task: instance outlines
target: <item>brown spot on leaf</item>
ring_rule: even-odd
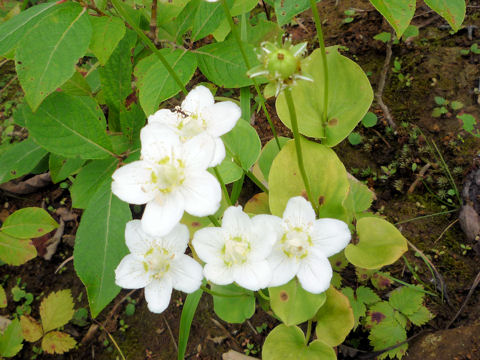
[[[325,197],[323,196],[319,196],[318,201],[319,206],[322,206],[325,202]]]
[[[37,230],[38,232],[42,232],[45,230],[42,228],[38,228]]]
[[[302,190],[301,195],[301,196],[307,200],[308,202],[308,196],[306,192],[306,190]]]
[[[195,221],[191,223],[192,227],[199,227],[201,224],[199,222]]]
[[[377,312],[372,312],[371,315],[372,322],[374,322],[378,324],[386,317],[383,313]]]
[[[289,298],[288,293],[285,291],[281,291],[279,295],[280,296],[280,300],[286,302]]]
[[[334,118],[330,119],[328,122],[328,126],[333,127],[337,125],[338,125],[338,119]]]

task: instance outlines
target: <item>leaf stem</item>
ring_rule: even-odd
[[[299,134],[297,118],[296,115],[294,102],[291,93],[291,88],[287,87],[284,91],[288,107],[294,138],[295,143],[298,166],[305,186],[308,198],[317,213],[318,213],[318,209],[313,197],[308,179],[305,168],[304,163],[301,145],[301,135]]]
[[[321,22],[315,0],[310,0],[310,5],[314,19],[316,27],[319,44],[321,50],[323,70],[324,76],[324,88],[323,125],[325,127],[328,121],[328,112],[329,84],[328,67],[326,53],[324,38],[322,29]]]
[[[232,33],[236,41],[239,48],[247,69],[251,68],[250,62],[247,56],[241,40],[237,30],[235,26],[226,0],[221,0],[222,5],[227,19],[229,23]],[[260,104],[269,124],[279,150],[281,149],[280,143],[278,137],[276,130],[265,104],[265,99],[262,93],[258,84],[254,78],[251,78],[252,81],[260,100]]]
[[[235,297],[239,297],[250,296],[250,295],[246,293],[232,294],[226,294],[217,292],[210,289],[204,285],[201,285],[200,288],[201,289],[205,292],[213,296],[222,297],[228,297],[230,298]]]
[[[305,345],[308,345],[310,337],[311,337],[312,325],[313,321],[310,319],[307,324],[307,330],[305,340]]]
[[[270,301],[270,297],[269,297],[265,294],[263,292],[260,288],[257,293],[258,293],[260,297],[267,301]]]
[[[221,186],[222,190],[222,191],[224,194],[224,196],[229,206],[233,205],[229,194],[225,184],[222,178],[217,166],[216,165],[213,169],[215,173],[215,175]]]
[[[122,6],[118,0],[111,0],[112,3],[117,11],[127,24],[134,30],[145,45],[155,54],[180,88],[185,95],[189,94],[184,85],[173,68],[170,65],[160,51],[156,47],[155,45],[135,23],[128,13],[123,10]]]
[[[215,217],[216,216],[210,215],[209,214],[208,219],[217,227],[221,227],[220,223],[219,222]]]

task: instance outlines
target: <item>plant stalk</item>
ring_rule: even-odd
[[[208,219],[217,227],[221,227],[220,223],[219,222],[215,217],[216,216],[210,215],[209,214]]]
[[[310,337],[311,337],[312,325],[313,321],[310,319],[307,324],[307,330],[305,340],[305,345],[308,345]]]
[[[216,165],[213,169],[215,173],[215,175],[220,184],[225,198],[229,206],[233,205],[229,194],[225,184],[222,178],[217,166]]]

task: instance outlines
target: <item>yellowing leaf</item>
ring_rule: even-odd
[[[70,321],[74,314],[74,305],[70,290],[64,290],[52,293],[46,298],[42,302],[40,306],[40,313],[44,334],[51,330],[56,329],[64,325]]]
[[[22,332],[24,339],[30,342],[34,342],[38,340],[42,337],[43,333],[42,327],[33,317],[29,316],[21,316],[20,320],[20,324],[22,329]]]
[[[7,301],[6,294],[4,289],[0,284],[0,308],[5,308],[7,305]]]
[[[69,351],[75,347],[76,341],[68,334],[62,332],[56,331],[52,331],[44,336],[42,343],[42,348],[46,353],[51,354],[62,354]]]

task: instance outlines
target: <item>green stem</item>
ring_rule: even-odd
[[[167,71],[177,84],[185,95],[189,93],[180,79],[175,71],[170,65],[162,54],[140,28],[136,25],[134,21],[127,12],[125,12],[120,3],[119,0],[111,0],[112,3],[117,11],[127,24],[134,30],[145,45],[156,55]]]
[[[245,173],[257,186],[258,187],[264,192],[268,195],[269,191],[261,181],[250,171],[245,171]]]
[[[270,298],[266,295],[265,295],[261,289],[256,293],[258,293],[260,297],[267,301],[270,301]]]
[[[229,23],[232,33],[236,41],[239,48],[247,69],[251,68],[250,62],[246,54],[244,47],[234,23],[226,0],[221,0],[222,5],[227,19]],[[276,130],[265,104],[265,100],[258,84],[254,78],[251,78],[260,100],[260,104],[269,124],[279,150],[281,150],[280,144]]]
[[[432,296],[438,297],[438,295],[434,293],[420,288],[411,284],[405,282],[392,276],[385,273],[381,273],[380,275],[385,277],[393,281],[400,283],[400,284],[418,291]]]
[[[225,183],[224,183],[220,173],[219,174],[218,167],[216,166],[214,167],[213,167],[215,174],[215,175],[221,186],[222,190],[222,191],[224,194],[224,196],[229,206],[233,205],[232,204],[232,202],[230,196],[226,187]]]
[[[221,227],[220,223],[219,222],[213,215],[209,215],[208,217],[211,222],[217,227]]]
[[[427,218],[450,213],[455,212],[459,210],[458,208],[452,210],[440,212],[432,214],[421,216],[410,219],[404,220],[396,223],[393,225],[398,225],[406,223],[413,221],[420,220]]]
[[[228,298],[237,297],[241,297],[245,296],[247,297],[252,296],[246,293],[234,294],[227,294],[221,293],[214,291],[203,285],[201,285],[200,288],[201,289],[205,292],[213,296],[222,297],[230,297]]]
[[[312,325],[313,321],[312,320],[308,320],[307,327],[307,331],[305,339],[305,345],[308,345],[310,337],[311,337]]]
[[[310,0],[310,4],[316,27],[319,44],[321,50],[323,70],[324,74],[324,88],[323,125],[325,127],[327,123],[328,119],[328,100],[329,94],[328,81],[329,83],[328,69],[326,53],[324,38],[322,29],[321,22],[315,0]]]
[[[288,87],[284,92],[288,107],[294,138],[296,150],[298,166],[305,186],[308,198],[317,213],[318,213],[318,209],[313,197],[310,186],[307,176],[304,164],[302,150],[300,140],[301,142],[301,135],[299,134],[296,114],[294,102],[291,93],[291,89]]]

